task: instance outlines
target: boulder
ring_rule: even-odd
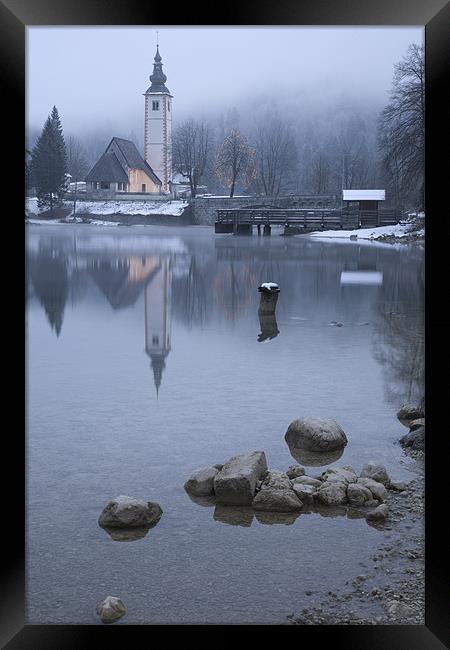
[[[148,502],[132,497],[120,495],[109,502],[105,507],[100,515],[98,522],[100,526],[107,528],[119,527],[126,528],[136,527],[135,526],[148,528],[155,525],[161,517],[163,511],[157,502]]]
[[[269,489],[277,489],[288,490],[292,488],[291,481],[286,473],[274,470],[272,470],[267,472],[266,476],[262,482],[260,489],[262,490]]]
[[[254,510],[274,512],[293,512],[301,510],[303,504],[292,489],[287,489],[267,488],[261,490],[255,497],[252,503]]]
[[[119,598],[111,596],[107,596],[105,600],[97,604],[96,611],[103,623],[109,624],[114,622],[126,614],[126,609],[123,603]]]
[[[108,527],[102,526],[103,530],[109,534],[111,538],[115,541],[124,542],[128,542],[133,541],[144,538],[148,533],[151,528],[147,526],[143,527],[139,526],[127,528],[117,527]]]
[[[398,410],[397,415],[398,419],[407,421],[425,417],[424,409],[420,406],[411,404],[405,404]]]
[[[289,451],[295,460],[305,466],[316,467],[320,467],[327,466],[339,460],[339,459],[343,454],[344,448],[336,450],[324,452],[314,452],[305,450],[295,446],[292,442],[288,443]]]
[[[425,425],[415,430],[411,431],[400,439],[400,444],[405,447],[409,447],[414,450],[425,450]]]
[[[419,419],[411,420],[408,422],[408,426],[410,431],[414,431],[425,425],[425,418],[417,418]]]
[[[286,473],[289,478],[292,479],[305,475],[305,470],[302,466],[298,465],[293,465],[288,468],[288,469]]]
[[[327,452],[342,449],[347,443],[347,438],[345,433],[341,427],[333,420],[313,417],[306,417],[291,422],[285,435],[285,439],[288,444],[312,452]]]
[[[320,503],[326,505],[341,505],[347,503],[347,487],[345,483],[341,482],[331,482],[325,481],[314,495],[314,499]]]
[[[302,503],[307,504],[312,504],[314,500],[313,496],[317,491],[318,488],[314,486],[305,484],[298,483],[293,485],[293,490]]]
[[[390,482],[390,478],[384,466],[378,463],[368,463],[363,466],[360,476],[373,479],[373,480],[386,486],[388,486]]]
[[[358,477],[356,473],[352,469],[338,468],[330,468],[321,474],[322,480],[330,482],[342,482],[348,485],[357,481]]]
[[[355,506],[362,506],[367,502],[373,499],[371,491],[367,488],[360,484],[356,483],[350,483],[347,488],[347,497],[350,505]]]
[[[256,485],[257,481],[265,477],[267,470],[267,463],[264,451],[255,451],[253,452],[233,457],[227,461],[219,472],[214,476],[214,490],[217,503],[224,505],[251,505],[256,491]]]
[[[292,483],[293,487],[297,484],[305,485],[309,485],[318,488],[322,486],[322,481],[319,480],[308,476],[300,476],[292,480]]]
[[[389,616],[401,619],[405,619],[409,622],[409,621],[414,614],[414,610],[409,606],[399,601],[392,600],[387,602],[387,609]]]
[[[392,481],[392,479],[389,485],[389,489],[393,491],[398,491],[400,492],[408,489],[408,483],[403,481]]]
[[[366,519],[369,521],[380,521],[385,519],[388,517],[389,511],[387,504],[381,504],[373,510],[366,515]]]
[[[191,494],[195,496],[209,496],[214,494],[214,478],[219,471],[216,467],[209,467],[196,470],[189,478],[184,485],[184,489]]]
[[[372,479],[366,477],[358,478],[357,484],[365,487],[369,489],[374,499],[384,502],[387,498],[387,491],[385,487],[382,483],[377,482]]]

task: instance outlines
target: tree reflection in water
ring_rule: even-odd
[[[31,280],[35,294],[43,307],[52,330],[54,330],[58,338],[60,334],[63,322],[65,306],[67,301],[69,284],[68,278],[67,259],[62,253],[58,247],[54,245],[53,240],[50,239],[46,245],[40,246],[37,255],[30,260],[29,269]]]

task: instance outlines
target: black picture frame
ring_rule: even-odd
[[[219,15],[211,16],[211,9],[200,5],[173,8],[134,0],[80,0],[73,2],[52,0],[3,0],[0,4],[0,65],[7,130],[13,137],[6,156],[8,169],[23,169],[23,148],[18,144],[25,140],[25,27],[33,25],[248,25],[416,25],[425,27],[426,79],[426,209],[427,218],[426,265],[426,404],[429,415],[426,448],[426,624],[422,626],[281,626],[297,642],[332,642],[334,647],[363,649],[436,650],[447,646],[450,638],[448,544],[441,528],[446,522],[445,504],[439,502],[446,476],[446,454],[441,453],[439,417],[445,403],[446,384],[436,379],[445,346],[447,320],[443,315],[442,279],[445,275],[445,241],[439,219],[448,182],[446,171],[448,163],[440,166],[438,156],[447,127],[448,104],[445,98],[449,58],[448,52],[450,16],[449,4],[442,0],[310,0],[302,2],[279,0],[275,3],[263,0],[245,5],[235,0],[225,3]],[[12,425],[6,427],[4,436],[8,439],[3,463],[11,469],[7,491],[10,495],[8,517],[2,541],[6,543],[2,581],[0,641],[7,650],[29,650],[97,647],[103,643],[129,643],[134,636],[140,635],[142,645],[153,643],[153,633],[144,626],[107,626],[25,625],[25,498],[26,420],[19,417],[22,412],[26,414],[26,380],[25,363],[20,367],[16,353],[8,370],[8,394],[19,399]],[[7,227],[16,246],[15,265],[19,256],[25,270],[23,202],[23,176],[17,172],[11,174],[10,194],[12,198]],[[19,303],[15,312],[19,322],[15,330],[20,338],[17,349],[23,349],[26,332],[22,309],[23,284],[17,271],[19,283],[8,296]],[[220,626],[227,636],[234,626]],[[198,631],[205,626],[185,626]],[[441,435],[446,439],[449,435],[444,427]],[[16,424],[23,421],[23,432]]]

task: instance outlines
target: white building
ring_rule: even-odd
[[[165,84],[167,78],[162,69],[161,58],[158,47],[154,60],[154,68],[153,73],[150,77],[151,85],[144,94],[145,100],[144,151],[144,159],[151,167],[162,183],[161,191],[169,194],[172,177],[172,101],[173,97]]]

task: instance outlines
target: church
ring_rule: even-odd
[[[172,177],[172,96],[166,85],[167,78],[162,69],[162,59],[157,45],[153,72],[149,77],[151,84],[144,94],[145,101],[144,112],[144,153],[143,158],[132,141],[113,137],[103,154],[86,176],[86,192],[94,198],[114,198],[118,195],[128,193],[143,195],[167,195],[171,193]]]

